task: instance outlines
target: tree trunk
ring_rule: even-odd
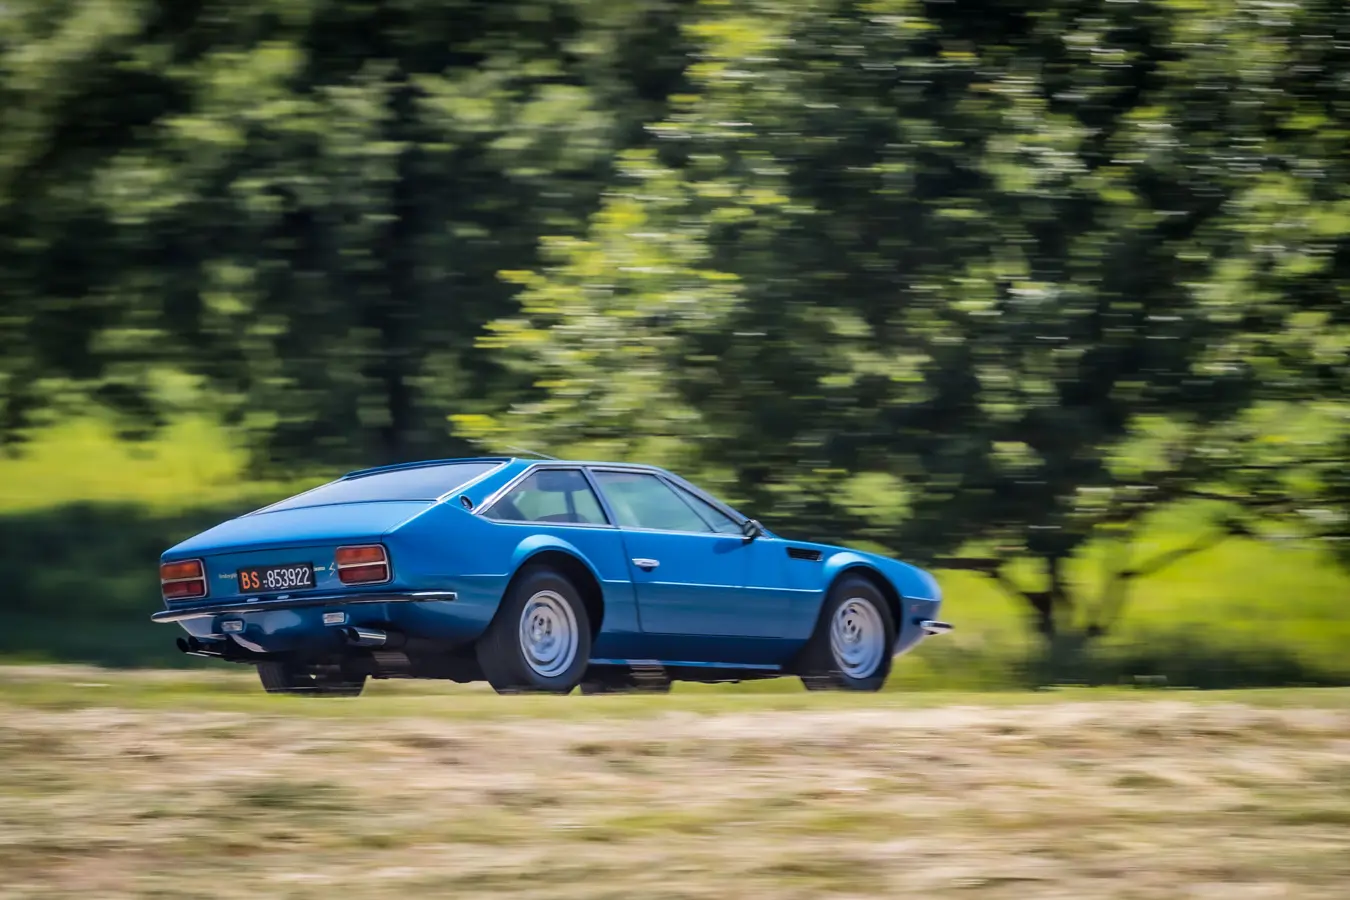
[[[415,397],[409,379],[416,369],[417,336],[413,327],[417,282],[411,248],[416,232],[415,216],[417,203],[413,155],[417,150],[410,144],[400,152],[397,177],[392,186],[391,209],[395,217],[384,232],[381,250],[383,261],[383,296],[374,312],[380,337],[381,358],[376,365],[388,421],[379,431],[380,452],[386,463],[408,462],[417,445]],[[413,118],[413,87],[405,82],[394,90],[391,97],[393,112],[391,140],[404,140]]]

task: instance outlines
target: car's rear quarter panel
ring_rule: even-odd
[[[638,632],[637,612],[621,535],[613,528],[583,528],[543,523],[516,523],[487,520],[448,501],[407,523],[385,538],[393,554],[415,561],[419,577],[459,592],[453,615],[474,630],[473,637],[488,625],[513,575],[533,558],[548,552],[565,553],[579,560],[592,574],[601,587],[605,611],[598,649]]]

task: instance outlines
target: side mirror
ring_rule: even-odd
[[[764,534],[764,530],[761,524],[755,519],[747,519],[742,526],[742,530],[747,540],[752,540]]]

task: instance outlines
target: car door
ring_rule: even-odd
[[[763,531],[752,540],[746,540],[743,525],[714,505],[677,482],[672,482],[677,492],[719,533],[736,535],[742,537],[741,552],[745,558],[743,579],[737,602],[737,607],[754,620],[743,626],[743,633],[766,637],[784,637],[792,631],[794,618],[800,616],[813,601],[818,593],[810,589],[801,590],[802,572],[789,571],[785,542]]]
[[[596,467],[590,470],[619,529],[628,555],[642,631],[647,634],[722,637],[776,637],[777,624],[744,591],[750,560],[745,539],[736,523],[720,513],[723,522],[713,523],[697,510],[693,497],[653,472]]]

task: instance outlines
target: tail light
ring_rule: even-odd
[[[207,585],[202,560],[190,560],[161,564],[160,569],[162,594],[165,599],[173,600],[195,599],[207,596]]]
[[[390,581],[390,567],[387,553],[383,545],[342,546],[336,550],[335,559],[339,578],[343,584],[370,584]]]

